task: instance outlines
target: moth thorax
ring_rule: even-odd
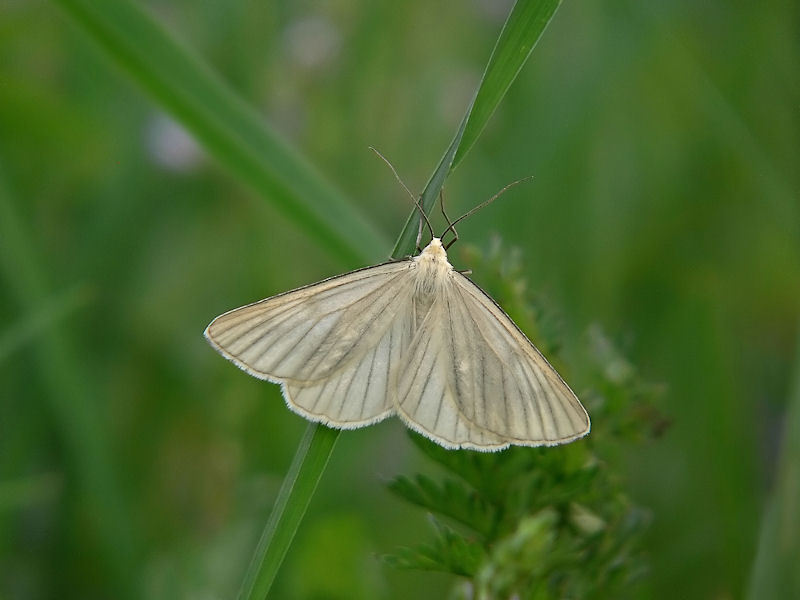
[[[421,254],[414,258],[417,269],[417,294],[422,296],[435,295],[453,268],[448,261],[446,252],[439,238],[433,238],[429,244],[424,248]]]
[[[441,279],[436,269],[426,265],[419,269],[416,284],[416,294],[417,298],[433,299],[437,294],[441,285]]]

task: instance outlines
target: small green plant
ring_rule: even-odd
[[[588,383],[582,395],[593,418],[593,432],[586,440],[554,448],[514,448],[498,453],[444,450],[419,435],[409,434],[417,447],[444,470],[440,481],[422,474],[394,479],[389,486],[395,494],[428,511],[436,534],[432,543],[397,550],[386,559],[398,567],[440,571],[467,578],[470,582],[457,593],[464,597],[491,599],[609,598],[623,596],[645,572],[646,564],[639,549],[639,539],[649,520],[647,511],[628,499],[622,481],[602,458],[610,445],[633,444],[660,432],[666,423],[652,404],[661,388],[643,380],[632,366],[596,326],[587,334],[588,375],[582,379]],[[491,283],[491,289],[527,331],[539,331],[538,323],[547,323],[528,299],[516,252],[503,252],[498,242],[485,257],[469,248],[471,264]],[[536,336],[535,343],[554,349],[553,340],[541,340]]]

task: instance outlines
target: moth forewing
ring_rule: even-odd
[[[347,273],[230,311],[213,320],[204,333],[214,347],[240,367],[262,378],[274,380],[315,381],[329,376],[355,357],[357,353],[377,343],[376,327],[391,319],[391,307],[403,298],[399,292],[408,287],[400,278],[408,271],[407,261],[396,261]]]
[[[397,411],[402,420],[411,428],[447,448],[468,448],[486,450],[497,450],[507,447],[510,441],[499,435],[479,426],[477,422],[460,410],[452,383],[452,350],[441,326],[443,306],[441,299],[437,297],[416,333],[407,352],[407,365],[398,373],[397,390]]]
[[[394,306],[390,307],[391,315],[381,315],[382,319],[387,321],[388,325],[374,344],[359,339],[358,347],[351,350],[353,357],[327,377],[311,381],[287,380],[283,388],[284,396],[292,409],[311,420],[346,429],[356,428],[377,422],[393,414],[392,390],[395,376],[393,366],[399,363],[403,345],[409,334],[408,299],[397,297]],[[395,307],[402,310],[403,314],[392,312]]]
[[[512,439],[516,445],[550,445],[564,443],[586,435],[590,428],[589,416],[573,392],[556,371],[503,310],[476,284],[456,271],[451,289],[458,298],[449,304],[461,315],[460,327],[465,330],[471,325],[473,329],[472,339],[480,339],[484,341],[473,346],[478,354],[473,360],[484,381],[494,381],[494,389],[484,385],[486,392],[494,395],[498,402],[493,404],[484,399],[483,403],[466,397],[461,405],[465,411],[486,405],[483,427]]]

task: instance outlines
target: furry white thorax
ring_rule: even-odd
[[[427,296],[436,293],[439,287],[453,270],[452,265],[448,262],[447,254],[439,238],[434,237],[431,241],[423,250],[420,254],[412,259],[419,273],[417,283],[417,294]]]

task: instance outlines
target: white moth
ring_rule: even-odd
[[[498,305],[472,281],[451,266],[441,239],[434,237],[421,254],[340,275],[227,312],[213,320],[204,333],[209,342],[222,355],[253,376],[280,384],[289,408],[309,420],[344,429],[360,428],[397,414],[406,425],[444,447],[494,451],[513,445],[532,446],[564,444],[588,434],[590,427],[588,414],[568,385]]]

